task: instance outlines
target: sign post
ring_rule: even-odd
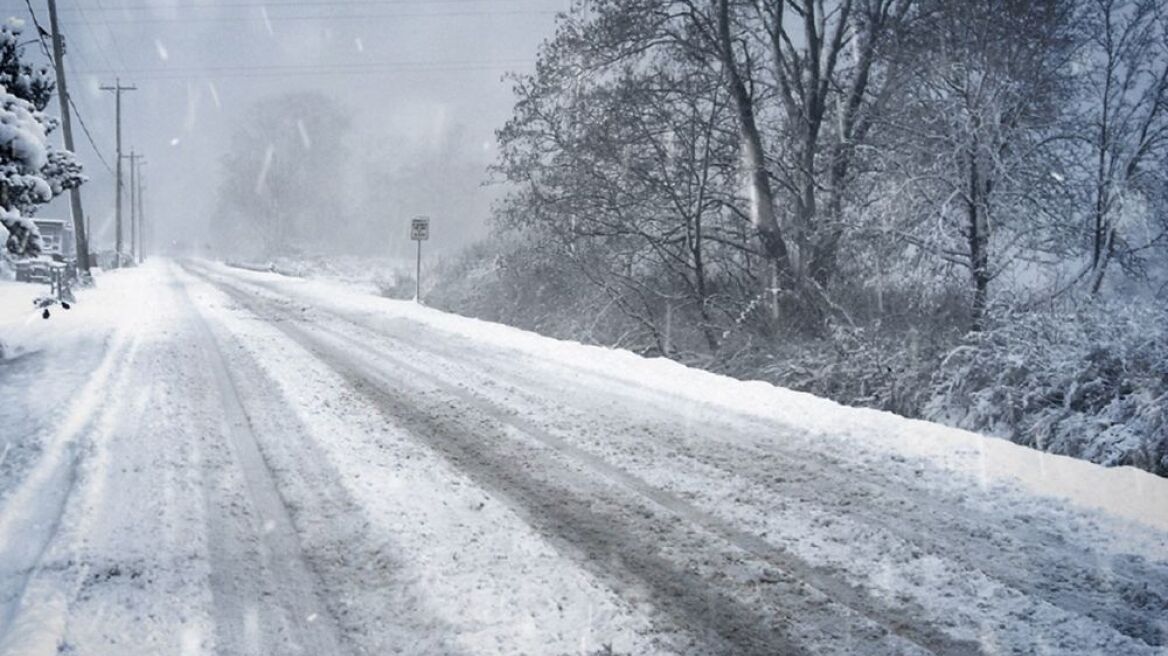
[[[416,285],[415,302],[421,303],[420,290],[421,252],[422,242],[429,239],[429,217],[420,216],[412,219],[411,224],[411,239],[417,242],[416,281]]]

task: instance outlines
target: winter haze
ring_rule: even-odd
[[[316,92],[335,99],[351,124],[340,147],[378,173],[408,172],[410,182],[388,190],[354,164],[339,182],[339,206],[373,226],[359,246],[370,251],[370,238],[386,245],[409,236],[404,225],[413,214],[430,214],[443,237],[438,248],[454,248],[482,235],[494,192],[481,188],[495,153],[494,132],[506,119],[514,100],[504,73],[530,71],[538,44],[552,33],[555,13],[567,8],[567,0],[493,0],[485,2],[431,0],[339,3],[317,2],[172,2],[114,0],[61,4],[62,30],[68,33],[67,63],[76,78],[72,94],[106,161],[113,163],[114,97],[98,87],[120,80],[139,89],[123,94],[123,150],[146,153],[147,212],[156,222],[158,239],[207,242],[223,173],[221,163],[236,129],[256,103],[291,93]],[[112,179],[78,129],[78,151],[92,180],[82,191],[92,211],[96,245],[110,246],[113,238]],[[67,216],[67,201],[59,200],[41,215]],[[15,2],[6,12],[28,19],[26,8]],[[337,148],[337,144],[313,143],[314,148]],[[420,180],[430,184],[424,189],[411,188]],[[433,191],[442,188],[440,203]]]

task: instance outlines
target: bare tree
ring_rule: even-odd
[[[1147,230],[1141,244],[1132,224],[1125,234],[1124,217],[1148,224],[1147,211],[1140,210],[1168,181],[1162,163],[1168,151],[1168,13],[1158,0],[1093,0],[1086,5],[1085,30],[1089,40],[1082,58],[1090,73],[1084,106],[1087,112],[1083,137],[1092,167],[1088,185],[1090,200],[1090,292],[1098,293],[1110,264],[1117,256],[1137,252],[1164,235],[1157,229]]]
[[[919,224],[909,236],[950,262],[967,270],[971,289],[970,324],[976,331],[982,326],[991,282],[1012,259],[1007,254],[1023,246],[1035,246],[1041,239],[1043,217],[1051,215],[1048,200],[1055,155],[1052,147],[1060,133],[1063,108],[1070,103],[1067,64],[1074,47],[1070,37],[1071,16],[1065,3],[973,0],[963,3],[937,3],[916,33],[915,53],[918,63],[908,95],[910,111],[899,113],[898,140],[906,155],[903,168],[916,202]]]
[[[709,353],[719,349],[718,317],[729,313],[717,292],[734,269],[742,269],[749,245],[742,243],[739,226],[749,220],[745,212],[732,208],[738,170],[733,136],[722,127],[733,113],[718,76],[685,71],[664,57],[609,75],[580,79],[575,75],[582,62],[570,38],[549,44],[538,75],[519,82],[516,115],[499,133],[503,156],[495,170],[520,188],[505,201],[501,214],[510,226],[541,231],[554,239],[564,258],[573,264],[588,281],[605,291],[611,305],[639,324],[658,351],[672,352],[682,340],[673,340],[668,326],[696,320]],[[563,80],[573,81],[565,94]]]
[[[845,200],[855,172],[858,151],[864,144],[880,107],[894,89],[898,60],[887,51],[901,31],[913,5],[912,0],[847,0],[830,4],[819,0],[789,1],[776,3],[756,2],[755,7],[771,54],[774,95],[783,118],[781,143],[787,146],[774,152],[783,185],[790,191],[793,240],[798,251],[797,278],[809,276],[812,282],[824,287],[834,273],[840,241],[845,227]]]
[[[752,0],[650,0],[638,1],[578,2],[545,52],[536,76],[521,83],[517,115],[529,110],[527,97],[558,97],[544,107],[546,124],[568,137],[568,126],[580,124],[579,91],[618,77],[655,68],[668,71],[673,79],[701,78],[707,103],[715,96],[732,110],[725,125],[735,127],[732,133],[723,132],[739,152],[743,196],[726,198],[725,210],[746,221],[758,246],[736,243],[756,269],[746,275],[758,281],[759,292],[772,298],[772,314],[777,317],[780,294],[793,302],[791,316],[806,315],[805,325],[816,325],[824,310],[837,307],[824,291],[836,269],[837,254],[847,225],[844,215],[850,186],[858,176],[859,158],[881,104],[887,100],[897,78],[889,47],[913,5],[913,0],[846,0],[836,3],[812,0],[771,3]],[[652,93],[625,97],[629,103],[655,103]],[[544,145],[560,149],[564,144],[552,140]]]

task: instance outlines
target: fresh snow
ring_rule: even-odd
[[[633,382],[653,390],[672,394],[688,401],[719,406],[727,410],[792,425],[838,443],[838,449],[875,448],[904,456],[927,458],[932,464],[961,475],[974,477],[983,488],[1001,482],[1021,485],[1035,494],[1052,496],[1168,531],[1168,480],[1132,467],[1103,468],[1081,460],[1034,450],[1005,440],[866,408],[851,408],[823,398],[758,381],[742,381],[685,366],[666,358],[649,358],[627,351],[547,338],[517,328],[442,312],[413,303],[375,298],[336,281],[320,280],[281,281],[309,300],[329,303],[348,311],[371,312],[371,305],[383,316],[403,318],[454,335],[529,355],[540,362],[552,362]],[[238,272],[240,278],[270,279],[266,274]]]
[[[512,654],[791,653],[1163,653],[1168,640],[1168,481],[1131,468],[1107,469],[967,432],[834,403],[758,382],[744,382],[617,350],[566,342],[376,296],[341,284],[239,270],[207,262],[160,262],[101,276],[69,312],[56,307],[47,321],[31,306],[37,287],[0,282],[0,339],[8,345],[0,379],[0,654],[291,653]]]

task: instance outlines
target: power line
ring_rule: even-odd
[[[75,10],[89,36],[92,50],[96,51],[109,70],[113,71],[114,65],[106,51],[86,10],[80,3],[74,0],[75,4],[74,8],[64,7],[60,8],[65,11]],[[115,175],[115,171],[98,146],[92,133],[71,95],[68,100],[92,150],[107,172]],[[125,63],[115,37],[115,53],[122,70],[126,68]],[[106,11],[105,7],[98,1],[98,11]],[[78,72],[70,63],[70,67],[74,73],[79,75],[84,73]]]
[[[79,110],[70,95],[67,99],[74,112],[75,116],[95,154],[108,172],[113,173],[113,169],[103,155],[97,146],[93,137]]]
[[[74,7],[79,12],[82,23],[89,34],[94,48],[101,57],[109,69],[113,69],[114,67],[104,49],[101,45],[96,32],[91,23],[85,9],[79,4]],[[67,7],[63,7],[62,10],[67,10]]]
[[[52,56],[49,51],[48,47],[45,43],[44,39],[44,35],[50,33],[42,27],[32,6],[30,0],[25,0],[26,5],[37,32],[38,41],[45,56],[51,60],[52,60]]]
[[[66,99],[83,130],[95,154],[108,171],[114,172],[98,148],[79,110],[73,100],[71,94],[66,94]],[[50,33],[42,27],[32,6],[30,0],[25,0],[29,12],[38,33],[38,40],[45,55],[51,59],[47,44],[44,41],[44,35]]]
[[[283,65],[188,67],[178,68],[150,68],[134,69],[127,72],[141,79],[185,79],[194,77],[248,78],[325,75],[358,75],[400,73],[436,73],[505,70],[515,66],[534,63],[529,59],[512,59],[488,61],[439,61],[435,62],[417,61],[382,62],[367,64],[339,64]],[[108,74],[110,71],[90,70],[83,73],[98,76]]]
[[[78,106],[70,95],[67,99],[82,130],[94,154],[102,165],[109,173],[114,174],[114,169],[98,146],[95,139]],[[78,2],[72,9],[77,11],[83,25],[91,38],[92,49],[96,51],[106,65],[108,69],[113,70],[114,66],[100,40],[84,7]],[[118,57],[121,68],[125,70],[125,62],[121,59],[120,50],[115,53]],[[70,67],[75,74],[80,74],[70,63]],[[69,7],[63,7],[62,10],[69,11]]]
[[[119,63],[123,69],[127,68],[125,62],[119,43],[119,39],[113,37],[114,52],[118,59]],[[95,0],[99,10],[104,11],[105,9],[100,0]]]
[[[482,67],[466,67],[446,69],[393,69],[381,71],[305,71],[234,73],[220,74],[214,77],[221,79],[272,79],[290,77],[310,77],[333,76],[413,74],[450,73],[467,73],[479,71],[497,71],[506,72],[507,68],[499,67],[480,66]],[[145,81],[172,81],[201,79],[207,76],[192,73],[187,74],[163,75],[136,75],[137,79]]]
[[[417,74],[454,73],[466,73],[486,71],[495,71],[506,72],[509,68],[502,66],[467,66],[463,67],[441,69],[431,68],[368,70],[326,70],[237,72],[219,73],[212,76],[195,72],[160,75],[154,75],[135,73],[137,79],[147,81],[193,80],[213,77],[217,79],[261,79],[295,77],[310,77],[333,76]]]
[[[333,10],[350,6],[356,7],[377,6],[430,6],[444,4],[496,3],[502,1],[521,2],[525,0],[348,0],[341,2],[333,2],[326,0],[306,0],[291,2],[243,2],[205,3],[161,7],[155,4],[123,5],[114,5],[98,9],[109,12],[118,11],[199,10],[210,9],[253,8],[278,9],[288,7],[326,7]]]
[[[275,22],[298,21],[308,21],[329,22],[380,19],[477,17],[554,15],[560,12],[553,10],[536,10],[510,10],[502,11],[480,10],[469,10],[434,12],[412,12],[325,14],[307,15],[274,15],[268,14],[264,20]],[[116,19],[102,19],[94,23],[102,26],[195,23],[243,25],[240,18],[224,16],[205,17],[155,17]]]
[[[471,66],[503,66],[519,64],[533,63],[534,60],[527,58],[492,60],[408,60],[350,63],[286,64],[274,64],[219,66],[155,67],[129,69],[125,72],[136,75],[141,73],[164,72],[188,73],[193,72],[224,72],[280,70],[299,71],[318,69],[328,69],[379,70],[393,68],[441,68]],[[82,71],[83,74],[98,74],[108,72],[99,70]]]

